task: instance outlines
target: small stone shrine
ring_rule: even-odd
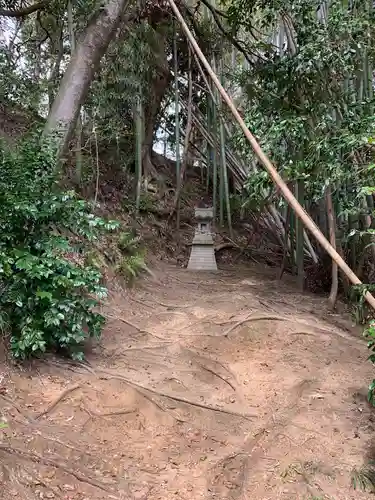
[[[213,216],[213,208],[195,208],[195,217],[198,223],[198,227],[196,228],[192,246],[191,253],[187,268],[189,270],[217,271],[217,266],[214,249],[214,244],[211,231],[211,227]]]

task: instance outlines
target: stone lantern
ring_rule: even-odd
[[[193,240],[190,258],[187,266],[188,270],[195,270],[216,271],[217,267],[214,248],[214,244],[211,229],[213,217],[213,208],[195,208],[195,217],[198,223]]]

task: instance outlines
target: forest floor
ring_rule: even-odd
[[[373,367],[366,361],[367,349],[358,332],[339,316],[327,314],[326,300],[316,296],[299,294],[292,286],[276,281],[274,270],[257,267],[221,271],[215,274],[194,273],[160,265],[155,279],[145,280],[131,291],[113,293],[103,309],[109,320],[102,339],[88,350],[86,365],[55,358],[17,369],[5,361],[0,366],[0,414],[8,421],[8,428],[0,431],[0,481],[4,500],[49,498],[79,500],[133,499],[137,500],[316,499],[364,499],[372,496],[350,489],[351,472],[373,457],[375,416],[366,402],[366,385],[373,377]]]

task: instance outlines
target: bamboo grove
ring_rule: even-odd
[[[202,182],[213,203],[217,228],[227,228],[230,241],[235,240],[235,225],[244,223],[279,248],[277,260],[281,275],[286,269],[297,275],[302,289],[308,276],[321,273],[330,284],[330,304],[334,307],[340,285],[346,294],[354,294],[361,303],[364,287],[353,291],[344,275],[339,276],[337,267],[314,241],[274,187],[225,106],[209,75],[197,57],[166,2],[137,2],[109,0],[106,9],[96,11],[97,3],[79,0],[40,2],[33,11],[31,3],[8,3],[4,0],[0,5],[0,17],[3,34],[0,53],[2,101],[26,106],[35,113],[46,117],[45,134],[54,131],[59,123],[64,122],[63,152],[68,142],[74,157],[74,182],[77,189],[84,189],[85,184],[94,183],[96,201],[101,184],[103,160],[134,176],[134,201],[137,213],[151,182],[161,179],[153,160],[153,148],[159,144],[176,162],[173,209],[169,217],[170,227],[181,228],[181,198],[187,171],[200,168]],[[181,3],[179,7],[198,43],[249,127],[300,203],[358,276],[367,283],[373,282],[373,229],[374,114],[373,89],[374,44],[372,1],[298,0],[291,1],[234,0],[226,2],[204,0]],[[87,63],[83,79],[72,85],[76,68],[85,59]],[[93,49],[93,33],[102,45]],[[90,11],[97,12],[86,22]]]

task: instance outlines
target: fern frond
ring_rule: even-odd
[[[132,255],[123,257],[117,266],[117,271],[127,282],[130,286],[134,281],[134,279],[138,277],[142,272],[145,268],[144,258],[142,254]]]
[[[140,242],[140,237],[133,234],[129,232],[124,232],[119,235],[119,236],[117,244],[118,248],[123,252],[130,253],[134,253],[137,249]]]
[[[360,469],[353,469],[351,476],[351,484],[354,490],[359,489],[365,492],[368,491],[374,493],[375,491],[375,463],[372,461],[367,464],[363,465]]]

